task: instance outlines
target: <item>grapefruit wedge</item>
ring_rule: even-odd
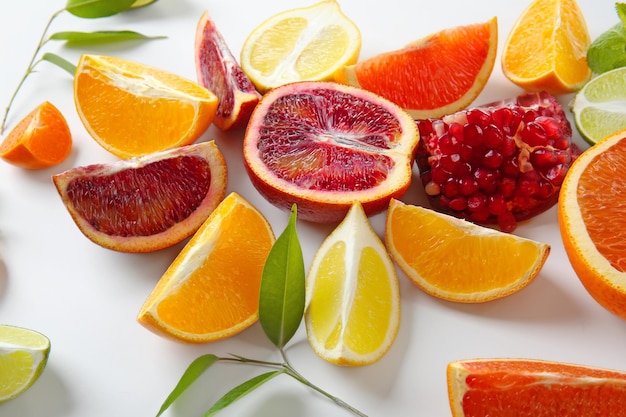
[[[447,29],[427,36],[416,41],[401,49],[379,54],[344,68],[335,75],[336,81],[366,89],[390,100],[404,109],[415,119],[424,119],[441,116],[458,111],[469,106],[484,88],[492,72],[496,58],[498,38],[497,20],[495,16],[487,22]]]

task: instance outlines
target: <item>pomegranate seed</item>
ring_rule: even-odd
[[[481,127],[477,124],[472,123],[468,122],[464,127],[464,143],[469,146],[476,146],[482,144],[482,139],[483,131]]]
[[[495,194],[488,197],[487,205],[490,213],[496,215],[501,215],[507,211],[507,207],[505,199],[502,194]]]
[[[503,157],[502,156],[498,151],[491,149],[484,155],[482,159],[482,163],[485,167],[492,168],[497,168],[501,165],[503,161]]]
[[[466,209],[467,207],[467,199],[463,197],[457,197],[449,201],[449,208],[456,211],[462,211]]]
[[[442,189],[441,190],[442,194],[450,198],[454,197],[459,194],[459,184],[455,178],[449,178],[443,185]]]
[[[468,196],[472,194],[478,190],[479,188],[477,181],[472,178],[466,177],[460,179],[459,190],[462,195]]]
[[[503,139],[503,134],[497,126],[492,124],[488,126],[483,129],[483,143],[486,147],[490,149],[494,149],[498,147],[502,143]]]

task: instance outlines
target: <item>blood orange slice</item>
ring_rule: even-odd
[[[74,168],[52,177],[59,194],[76,224],[83,234],[94,242],[106,248],[126,252],[150,252],[174,245],[194,233],[225,196],[227,173],[225,160],[216,145],[211,141],[157,153],[134,159],[118,161],[110,164],[98,164]]]
[[[298,214],[301,219],[327,223],[340,222],[354,202],[359,201],[368,215],[383,211],[392,197],[401,197],[410,185],[412,156],[419,140],[416,125],[409,115],[392,102],[365,90],[331,82],[310,81],[287,84],[265,93],[252,115],[244,139],[244,163],[253,184],[266,199],[277,206],[289,211],[294,203],[298,205]]]
[[[392,101],[409,112],[414,119],[423,119],[441,116],[458,111],[470,105],[483,89],[492,73],[497,53],[497,21],[495,17],[486,22],[451,28],[434,33],[416,41],[401,49],[380,54],[346,67],[334,76],[337,81],[372,91]]]
[[[200,84],[216,95],[218,99],[218,106],[213,123],[221,129],[226,130],[244,125],[248,120],[259,99],[256,89],[248,77],[240,67],[221,34],[207,12],[204,12],[198,23],[195,42],[195,53],[197,76]]]
[[[478,359],[452,362],[447,367],[448,389],[451,410],[454,417],[483,417],[487,416],[542,417],[617,416],[623,414],[623,405],[626,401],[626,373],[593,367],[548,361],[515,359]]]

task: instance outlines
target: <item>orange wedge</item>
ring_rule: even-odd
[[[0,158],[16,166],[28,169],[40,169],[57,165],[64,161],[71,152],[72,140],[70,129],[62,113],[52,104],[46,101],[38,106],[16,125],[5,139],[0,144]]]
[[[564,179],[558,200],[558,216],[561,235],[566,252],[574,270],[587,290],[598,303],[621,318],[626,319],[626,260],[624,256],[626,236],[626,222],[623,208],[626,204],[626,184],[623,180],[626,175],[626,129],[606,138],[587,150],[574,162]]]
[[[108,56],[82,55],[78,64],[74,81],[74,98],[78,114],[88,132],[102,147],[121,158],[126,159],[166,150],[192,143],[207,130],[214,118],[219,100],[213,93],[193,82],[171,73],[139,63]]]
[[[498,40],[497,19],[494,17],[487,22],[451,28],[426,36],[401,49],[380,54],[345,67],[334,76],[337,81],[371,91],[395,103],[406,110],[415,119],[424,119],[432,117],[438,117],[458,111],[470,105],[483,89],[489,79],[495,63]]]
[[[396,200],[391,200],[386,220],[385,241],[391,256],[405,274],[419,287],[430,295],[450,301],[473,303],[489,301],[515,293],[528,285],[537,276],[549,254],[549,245],[477,225],[464,220],[421,207],[408,205]]]
[[[163,275],[142,307],[138,315],[138,321],[153,332],[177,340],[195,343],[201,343],[219,340],[240,332],[258,320],[258,303],[261,278],[266,258],[275,239],[270,224],[256,208],[236,193],[231,193],[220,204],[186,245]]]
[[[527,91],[537,91],[544,90],[556,95],[578,91],[591,77],[592,73],[587,64],[586,54],[591,42],[589,33],[583,13],[575,0],[534,0],[518,18],[504,44],[501,60],[503,72],[507,78]]]
[[[534,417],[549,417],[620,416],[624,414],[624,403],[626,403],[626,373],[617,371],[580,365],[548,361],[521,359],[476,359],[451,362],[447,368],[448,391],[452,417],[483,417],[487,416]]]

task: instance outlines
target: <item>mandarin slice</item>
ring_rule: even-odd
[[[623,213],[626,206],[626,158],[626,129],[602,140],[582,153],[569,170],[562,185],[558,203],[558,217],[561,236],[567,256],[575,272],[591,296],[602,306],[622,319],[626,319],[626,261],[624,255],[626,248],[626,220]]]
[[[332,363],[353,366],[371,364],[381,359],[394,342],[399,327],[400,313],[399,285],[394,266],[382,242],[373,230],[360,204],[355,202],[345,218],[324,241],[314,256],[306,280],[307,307],[305,313],[305,321],[308,339],[314,351],[322,358]]]
[[[449,362],[447,370],[448,394],[453,417],[483,417],[488,416],[511,417],[546,417],[619,416],[624,414],[623,405],[626,401],[626,373],[612,370],[580,365],[548,361],[525,359],[475,359]]]
[[[231,193],[220,204],[182,250],[163,275],[143,305],[138,315],[138,321],[148,329],[162,336],[185,342],[202,343],[223,339],[240,332],[257,321],[260,285],[264,263],[275,240],[270,224],[258,210],[237,193]]]
[[[316,222],[339,223],[355,201],[360,202],[368,215],[385,210],[390,198],[402,196],[409,187],[412,176],[413,151],[419,140],[415,123],[407,113],[391,102],[365,90],[330,82],[299,82],[278,87],[264,95],[252,115],[244,137],[244,163],[253,184],[267,200],[286,211],[297,203],[299,218]]]
[[[51,103],[46,101],[35,108],[14,127],[0,145],[0,158],[19,167],[29,169],[42,169],[57,165],[64,161],[71,154],[72,144],[72,136],[66,120],[62,113]]]
[[[340,82],[366,89],[387,98],[404,109],[415,119],[425,119],[431,117],[438,117],[461,110],[471,104],[484,88],[492,72],[496,57],[498,40],[497,19],[494,17],[487,22],[451,28],[432,34],[413,42],[404,48],[379,54],[345,67],[335,75],[335,79]]]
[[[73,168],[51,177],[61,198],[72,218],[82,233],[92,241],[106,248],[126,252],[149,252],[165,248],[180,242],[195,232],[224,197],[227,183],[226,161],[214,142],[210,141],[157,153],[134,159],[105,164],[97,164]]]
[[[390,203],[386,221],[385,241],[392,258],[409,279],[425,292],[435,297],[455,302],[474,303],[489,301],[516,293],[533,281],[543,266],[550,250],[549,245],[477,225],[461,219],[425,208],[406,204],[394,199]]]

